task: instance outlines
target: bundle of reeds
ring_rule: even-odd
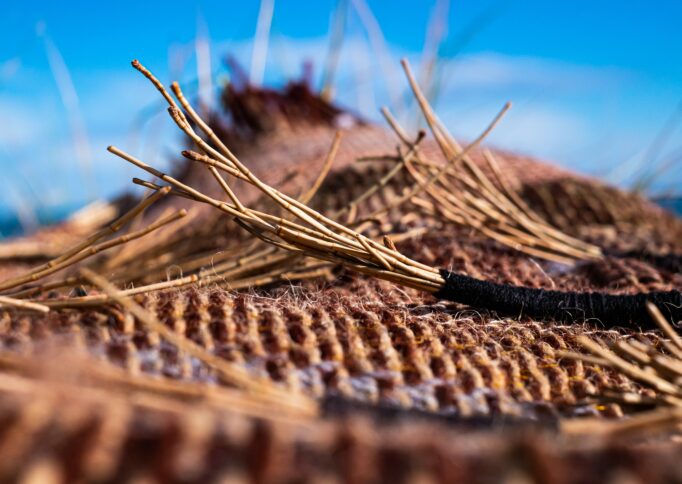
[[[264,183],[249,170],[215,134],[190,105],[176,82],[171,87],[182,110],[156,78],[135,60],[132,65],[148,78],[169,104],[169,113],[174,122],[204,152],[184,151],[183,157],[204,164],[224,191],[229,203],[217,200],[148,165],[113,146],[108,150],[170,185],[172,194],[210,205],[233,217],[237,224],[259,239],[290,254],[343,265],[359,272],[432,293],[441,298],[511,314],[526,312],[533,317],[560,319],[597,319],[606,324],[640,322],[646,314],[646,301],[666,306],[673,317],[681,316],[676,308],[682,307],[682,294],[677,290],[618,296],[596,293],[569,293],[496,284],[431,267],[406,257],[385,237],[382,243],[362,234],[364,219],[354,227],[337,222],[312,209],[303,201],[291,197]],[[449,220],[478,229],[487,236],[529,253],[565,262],[573,261],[568,257],[597,258],[602,255],[598,248],[581,242],[552,228],[497,189],[467,156],[468,150],[479,142],[494,126],[508,106],[498,116],[484,133],[469,148],[462,150],[437,121],[412,76],[408,64],[404,62],[407,75],[429,125],[447,160],[445,165],[430,172],[412,166],[408,158],[402,157],[398,169],[405,163],[417,183],[395,202],[373,213],[373,218],[409,200],[420,205],[418,195],[425,190],[431,198],[430,204],[422,202],[420,206],[437,210]],[[298,221],[247,207],[241,202],[221,173],[251,184]],[[452,168],[461,168],[459,162],[469,171],[464,176],[457,174],[454,184],[433,185]],[[409,157],[417,152],[417,143],[411,144],[397,124],[388,117],[399,136],[410,148]],[[165,188],[151,182],[136,181],[159,192]],[[398,170],[394,168],[377,186],[396,174]],[[208,142],[196,132],[190,122],[206,135]],[[355,219],[351,202],[348,221]]]

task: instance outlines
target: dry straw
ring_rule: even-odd
[[[226,200],[218,200],[154,168],[115,147],[108,150],[148,172],[163,183],[134,179],[134,183],[152,190],[153,194],[128,213],[51,261],[22,275],[0,283],[0,294],[15,299],[36,297],[50,290],[88,284],[76,272],[86,261],[92,269],[112,274],[112,282],[129,285],[124,294],[131,295],[193,284],[219,284],[233,289],[284,281],[326,276],[334,265],[343,264],[357,271],[430,292],[438,291],[444,281],[438,270],[410,259],[385,242],[376,226],[390,227],[388,212],[411,203],[410,217],[429,215],[442,221],[467,225],[498,241],[535,256],[570,263],[577,259],[599,257],[598,249],[571,238],[546,224],[524,204],[496,168],[492,155],[487,155],[498,182],[492,183],[469,157],[502,118],[510,105],[505,106],[484,131],[468,146],[461,148],[436,118],[415,82],[406,61],[403,66],[424,115],[446,158],[446,164],[438,164],[424,157],[419,149],[426,133],[420,131],[413,141],[385,108],[382,112],[404,146],[395,157],[382,157],[382,161],[394,161],[395,165],[384,176],[340,210],[327,217],[308,206],[323,183],[330,170],[342,139],[340,132],[335,135],[319,176],[299,197],[291,197],[264,183],[239,160],[192,107],[176,82],[171,85],[172,94],[139,61],[132,64],[153,84],[169,105],[169,114],[178,127],[193,141],[198,150],[183,150],[182,155],[191,162],[203,165],[225,194]],[[141,216],[148,207],[167,194],[208,204],[229,215],[254,238],[250,241],[242,240],[224,249],[210,246],[198,251],[196,241],[210,239],[211,234],[190,225],[196,215],[182,211],[163,215],[145,228],[140,228]],[[397,180],[400,172],[407,172],[414,182],[402,189],[402,194],[359,219],[359,206]],[[28,300],[53,308],[92,306],[110,302],[111,298],[105,293],[47,301]],[[251,206],[245,206],[231,187],[231,178],[241,180],[259,189],[263,197]],[[392,237],[395,241],[423,233],[428,228],[422,227]],[[176,267],[182,277],[168,280],[167,272],[170,265]],[[114,237],[126,224],[132,226],[125,235]],[[67,272],[65,277],[43,281],[59,272]],[[153,232],[154,241],[143,237]],[[171,223],[174,234],[164,228]]]
[[[602,418],[568,419],[561,422],[561,429],[564,434],[581,436],[588,435],[611,439],[620,439],[630,437],[642,438],[648,436],[672,435],[677,432],[682,421],[682,339],[656,306],[650,303],[646,306],[652,319],[667,339],[661,339],[656,346],[642,338],[637,336],[608,343],[590,338],[586,333],[577,338],[577,343],[584,349],[584,353],[557,351],[557,357],[577,360],[593,365],[598,369],[607,368],[640,384],[643,388],[653,390],[653,395],[640,392],[625,392],[618,388],[603,389],[598,393],[589,396],[579,404],[598,404],[617,403],[640,411],[625,419],[607,421]]]
[[[362,273],[428,292],[440,291],[445,281],[439,270],[409,258],[397,250],[391,238],[377,234],[367,235],[373,220],[384,216],[392,209],[410,202],[417,210],[448,222],[471,226],[487,236],[533,256],[569,263],[576,260],[602,257],[599,249],[569,236],[548,225],[518,197],[490,151],[484,154],[494,179],[492,181],[470,157],[470,152],[481,143],[510,107],[506,105],[481,135],[463,149],[437,119],[414,79],[407,62],[402,65],[428,125],[446,160],[442,165],[426,158],[420,148],[425,133],[419,133],[413,141],[386,109],[382,112],[402,143],[397,155],[378,157],[396,164],[388,173],[332,217],[346,217],[343,224],[314,210],[308,205],[329,172],[342,137],[336,134],[319,177],[300,197],[292,197],[263,182],[237,158],[190,105],[177,82],[171,86],[175,99],[146,68],[136,61],[132,65],[154,84],[169,105],[168,113],[179,128],[193,141],[199,151],[183,151],[183,157],[206,168],[224,193],[226,200],[218,200],[112,146],[109,151],[154,176],[158,181],[133,180],[153,192],[123,216],[54,259],[22,275],[0,283],[0,306],[45,312],[50,308],[92,306],[115,300],[152,330],[219,373],[227,381],[271,403],[287,403],[295,413],[312,414],[317,410],[309,400],[252,377],[242,369],[220,359],[158,322],[155,317],[130,300],[131,295],[192,284],[224,283],[235,289],[285,280],[324,276],[334,264],[341,264]],[[647,398],[612,391],[598,397],[629,403],[651,403],[682,407],[682,340],[654,306],[649,305],[650,314],[670,341],[665,343],[665,353],[638,340],[621,341],[608,347],[585,336],[577,339],[588,354],[562,353],[566,356],[611,368],[657,391],[657,397]],[[136,252],[134,242],[188,216],[185,210],[164,214],[148,226],[119,236],[119,232],[157,200],[169,194],[212,206],[232,218],[256,239],[239,245],[219,257],[213,254],[190,254],[186,241],[170,240]],[[128,243],[129,255],[117,259],[120,265],[129,257],[139,264],[139,275],[160,270],[172,258],[186,256],[180,267],[198,271],[209,259],[214,263],[212,273],[194,273],[175,280],[157,281],[122,290],[83,267],[78,273],[31,288],[25,286],[77,265],[99,254]],[[404,169],[414,182],[400,197],[359,220],[357,206],[384,188]],[[20,299],[52,288],[67,287],[85,282],[102,290],[103,294],[58,300],[39,301]],[[256,207],[243,203],[230,185],[234,178],[256,187],[275,209]]]
[[[405,155],[401,154],[398,166],[334,216],[346,215],[347,226],[310,208],[307,204],[321,184],[330,167],[341,138],[336,136],[324,166],[323,173],[303,196],[297,199],[283,193],[259,179],[245,164],[240,161],[190,105],[177,82],[170,86],[175,99],[149,70],[135,60],[132,65],[153,84],[169,105],[169,114],[178,127],[191,139],[201,152],[187,150],[181,154],[189,160],[204,165],[226,196],[226,201],[216,199],[149,165],[116,147],[109,147],[109,151],[166,183],[173,195],[210,205],[234,218],[236,222],[254,236],[273,247],[269,253],[279,262],[288,258],[273,248],[282,249],[300,258],[310,257],[335,264],[340,263],[360,272],[426,291],[435,292],[445,283],[438,270],[408,258],[395,249],[362,233],[370,226],[371,221],[408,202],[447,219],[475,227],[490,237],[534,255],[569,263],[578,258],[592,258],[600,256],[598,249],[564,235],[543,223],[524,206],[520,206],[494,185],[469,158],[469,154],[492,130],[510,106],[505,106],[482,134],[463,150],[436,119],[413,78],[407,63],[403,62],[408,78],[429,125],[447,160],[444,165],[438,166],[420,157],[419,144],[424,136],[420,134],[413,143],[386,110],[385,116],[408,150]],[[380,190],[404,167],[416,181],[402,196],[360,220],[356,220],[357,205]],[[245,205],[231,187],[230,178],[242,180],[255,187],[287,216],[259,210]],[[163,190],[162,186],[155,183],[136,179],[136,183],[156,191]]]
[[[661,347],[655,346],[643,339],[636,336],[628,339],[620,339],[610,344],[595,340],[586,335],[577,336],[577,343],[584,349],[586,353],[559,352],[557,356],[584,361],[614,370],[656,392],[655,397],[645,397],[639,394],[624,393],[615,388],[590,397],[597,401],[609,400],[630,405],[658,405],[682,407],[682,340],[677,332],[665,318],[655,305],[648,303],[647,308],[654,323],[668,339],[661,341]]]
[[[235,218],[239,224],[255,236],[270,244],[298,255],[314,257],[328,262],[345,264],[357,270],[422,289],[434,291],[444,282],[437,270],[409,259],[397,251],[389,248],[356,231],[330,219],[310,208],[305,203],[317,189],[322,180],[316,182],[309,192],[300,200],[291,197],[264,183],[249,170],[224,144],[188,103],[177,83],[172,84],[177,103],[154,76],[138,62],[133,62],[134,66],[152,82],[169,104],[169,113],[180,129],[190,137],[203,153],[187,151],[182,153],[188,159],[205,165],[227,196],[229,202],[217,200],[148,165],[113,146],[108,150],[144,170],[171,186],[174,194],[211,205]],[[243,180],[257,188],[282,210],[289,213],[293,220],[245,206],[234,193],[224,175]],[[210,142],[203,139],[192,127],[189,120],[203,132]],[[150,183],[144,183],[148,188],[160,190],[160,186]],[[339,145],[337,140],[332,147],[332,154]]]
[[[416,186],[406,195],[428,215],[437,216],[451,223],[473,227],[492,239],[533,256],[569,264],[577,260],[601,258],[600,248],[571,237],[550,226],[531,210],[510,187],[507,179],[511,174],[502,175],[491,151],[484,151],[486,160],[496,180],[494,184],[470,157],[471,150],[479,144],[510,107],[509,102],[500,112],[489,129],[464,150],[454,139],[436,116],[417,83],[407,62],[403,59],[402,63],[411,88],[432,133],[447,161],[444,166],[425,158],[417,144],[411,142],[405,132],[387,110],[383,110],[384,115],[404,146],[396,156],[381,156],[379,160],[397,162],[399,167],[406,167]]]

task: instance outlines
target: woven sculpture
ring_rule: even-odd
[[[676,433],[682,399],[682,343],[667,321],[680,319],[682,222],[642,198],[530,159],[478,147],[494,123],[470,146],[460,147],[440,124],[412,83],[433,136],[406,133],[386,111],[391,130],[369,124],[314,95],[304,83],[293,83],[281,92],[251,88],[223,93],[225,113],[213,113],[205,124],[174,84],[175,100],[140,63],[133,63],[169,100],[171,117],[192,139],[175,174],[164,175],[115,147],[109,150],[156,175],[134,181],[150,190],[144,198],[116,200],[117,222],[67,223],[0,247],[0,480],[116,482],[141,478],[176,483],[249,478],[258,482],[412,482],[417,481],[506,482],[517,478],[538,482],[674,482],[682,478]]]

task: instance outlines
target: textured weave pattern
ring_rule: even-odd
[[[339,296],[337,290],[318,291],[297,290],[295,294],[274,298],[250,295],[230,295],[221,290],[197,290],[169,292],[147,297],[145,304],[165,324],[222,357],[245,365],[256,374],[265,375],[288,387],[318,397],[333,394],[362,401],[466,415],[497,413],[519,414],[533,411],[532,401],[541,406],[553,402],[573,413],[576,400],[607,385],[629,391],[636,389],[628,380],[575,361],[559,363],[554,354],[555,350],[575,349],[571,338],[584,327],[548,327],[540,323],[496,319],[442,305],[405,304],[410,298],[385,283],[371,284],[355,280],[345,289],[355,297]],[[39,321],[26,319],[6,321],[2,342],[9,347],[59,334],[133,372],[145,372],[171,378],[210,381],[214,379],[203,366],[139,327],[130,317],[114,312],[108,315],[93,311],[87,313],[55,314]],[[619,336],[615,332],[598,332],[594,335],[608,339]],[[607,407],[606,412],[618,414],[617,407]],[[365,294],[357,294],[360,285]]]
[[[137,300],[164,324],[217,355],[288,388],[320,399],[334,395],[343,399],[461,417],[502,414],[523,417],[592,415],[621,416],[625,410],[616,405],[588,406],[577,404],[584,396],[608,388],[648,394],[626,378],[596,366],[556,357],[557,350],[576,350],[575,337],[585,333],[604,340],[642,338],[657,343],[658,335],[631,330],[603,331],[593,322],[562,326],[523,317],[501,319],[485,309],[439,303],[431,296],[339,270],[332,281],[312,281],[234,292],[221,287],[196,287],[138,296]],[[28,387],[24,392],[4,383],[0,419],[0,479],[40,472],[107,480],[154,476],[164,481],[201,482],[216,477],[267,479],[276,475],[283,482],[339,478],[391,482],[435,481],[496,482],[529,479],[540,482],[614,482],[638,475],[650,482],[679,479],[679,464],[669,457],[678,449],[668,442],[663,450],[648,443],[644,449],[606,441],[592,444],[555,441],[542,432],[469,434],[407,422],[367,431],[373,424],[361,421],[349,425],[333,417],[310,426],[280,427],[198,407],[177,409],[169,404],[147,406],[114,393],[103,398],[111,403],[71,400],[73,416],[59,400]],[[422,227],[424,234],[398,243],[399,249],[410,258],[491,281],[548,289],[603,291],[616,294],[681,288],[682,275],[636,256],[620,257],[618,253],[648,249],[660,254],[682,251],[682,222],[642,199],[525,158],[500,153],[501,168],[532,208],[564,230],[601,245],[611,256],[571,267],[536,260],[493,242],[470,230],[419,215],[410,204],[388,214],[389,228],[399,233]],[[115,306],[84,310],[61,310],[42,316],[0,310],[0,348],[40,356],[45,345],[57,338],[65,348],[85,348],[91,355],[124,368],[131,374],[150,374],[164,380],[196,382],[208,388],[218,386],[216,375],[196,360],[184,354]],[[283,188],[295,195],[316,177],[333,135],[333,128],[318,125],[295,129],[277,127],[237,146],[238,155],[266,182],[275,184],[298,172]],[[358,156],[394,153],[395,138],[380,128],[357,124],[347,130],[333,170],[313,203],[327,214],[340,208],[380,178],[388,166],[353,163]],[[181,200],[163,201],[148,214],[154,217],[168,205],[192,207],[196,217],[174,237],[196,234],[186,250],[216,252],[243,237],[219,212]],[[183,179],[219,197],[219,191],[206,171],[185,166]],[[366,214],[401,195],[400,179],[359,208]],[[28,265],[14,261],[0,263],[1,278]],[[258,194],[237,183],[234,188],[246,202],[255,200]],[[425,156],[439,161],[436,145],[426,141]],[[73,240],[51,236],[50,244],[68,246]],[[484,170],[479,152],[473,154]]]
[[[339,421],[323,421],[312,424],[276,423],[248,420],[232,414],[158,399],[136,401],[105,393],[62,394],[28,387],[18,392],[0,391],[0,419],[4,431],[0,436],[0,476],[4,481],[63,482],[82,480],[89,482],[242,482],[376,482],[397,483],[420,482],[466,482],[476,484],[507,482],[572,483],[639,482],[655,483],[678,482],[682,477],[678,445],[624,446],[617,441],[580,439],[559,441],[549,432],[513,427],[494,434],[425,423],[398,423],[382,425],[362,417]],[[22,380],[4,380],[18,387]]]
[[[383,401],[433,410],[459,411],[463,414],[494,411],[519,412],[510,402],[531,401],[570,403],[609,378],[572,362],[556,363],[552,350],[571,348],[571,336],[585,331],[582,325],[562,328],[533,321],[501,321],[478,308],[436,306],[430,296],[346,273],[332,284],[305,283],[298,289],[288,287],[237,296],[222,289],[170,291],[141,299],[165,324],[230,360],[244,362],[249,367],[293,387],[301,387],[316,397],[330,392],[371,402]],[[682,275],[660,270],[635,258],[610,258],[569,268],[536,260],[496,244],[464,228],[429,221],[407,220],[406,227],[427,224],[429,234],[398,245],[408,257],[491,281],[564,290],[601,290],[616,293],[672,289],[680,285]],[[133,370],[147,371],[172,377],[201,378],[203,373],[189,360],[179,357],[172,347],[136,329],[129,316],[112,317],[108,311],[64,311],[40,317],[18,319],[6,312],[0,337],[7,347],[29,341],[46,332],[74,333],[95,352]],[[355,157],[370,152],[379,153],[391,139],[375,128],[358,127],[347,133],[338,158],[337,171],[331,175],[317,202],[328,210],[351,199],[383,173],[349,165]],[[266,140],[240,155],[262,171],[269,166],[265,178],[278,178],[285,170],[276,166],[300,161],[301,165],[320,163],[333,130],[320,128]],[[513,157],[503,168],[519,175],[532,172],[530,183],[539,184],[564,175],[562,171]],[[640,200],[640,210],[654,227],[667,223],[670,217]],[[612,236],[601,241],[617,245],[632,235],[616,228]],[[369,211],[385,202],[372,198],[363,209]],[[574,217],[574,228],[594,226]],[[410,211],[391,214],[391,219],[404,218]],[[598,184],[573,177],[569,183]],[[389,188],[381,194],[388,201],[393,195]],[[209,210],[207,217],[220,216]],[[660,237],[660,245],[671,245]]]

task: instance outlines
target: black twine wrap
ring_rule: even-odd
[[[656,304],[668,321],[676,322],[682,319],[682,293],[678,291],[659,291],[629,295],[617,295],[595,292],[568,292],[516,286],[485,281],[441,269],[440,272],[446,282],[434,295],[438,298],[497,312],[502,315],[515,317],[526,316],[539,320],[551,320],[568,323],[589,320],[596,320],[609,327],[634,325],[644,328],[654,328],[655,325],[648,314],[646,307],[646,301]]]

